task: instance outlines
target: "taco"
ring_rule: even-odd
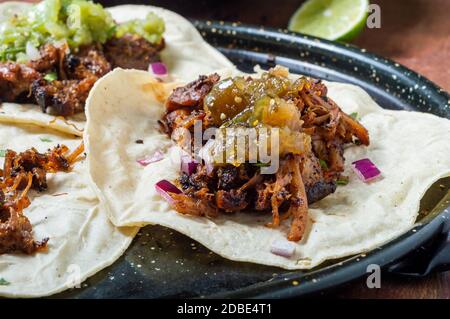
[[[412,227],[416,221],[421,196],[435,181],[450,174],[450,147],[444,138],[450,134],[450,121],[429,114],[381,109],[361,88],[352,85],[320,81],[290,74],[283,68],[276,68],[267,72],[245,74],[232,70],[205,75],[190,83],[160,83],[147,73],[117,69],[98,82],[88,100],[86,133],[84,139],[88,154],[88,167],[94,188],[114,224],[118,226],[142,226],[148,224],[159,224],[176,230],[192,238],[225,258],[293,269],[309,269],[325,261],[371,250],[402,234]],[[252,157],[246,148],[241,161],[237,161],[235,135],[228,132],[213,140],[201,140],[197,153],[200,158],[186,158],[186,152],[195,142],[192,137],[195,123],[201,128],[215,127],[219,131],[231,128],[258,128],[257,137],[266,126],[279,129],[277,153],[280,161],[278,171],[264,175],[260,173],[270,162]],[[225,158],[224,150],[233,155],[229,161],[221,162],[216,158]],[[107,123],[102,118],[107,109],[112,111]],[[188,135],[172,134],[178,127]],[[262,142],[247,139],[246,146]]]
[[[88,277],[114,262],[128,247],[137,231],[136,227],[117,227],[110,222],[106,210],[90,187],[82,138],[85,122],[84,107],[88,94],[99,78],[117,66],[144,69],[150,74],[154,65],[167,71],[156,70],[152,72],[162,81],[181,78],[189,80],[194,68],[200,65],[206,73],[217,68],[232,66],[229,61],[205,42],[197,31],[187,20],[172,12],[156,7],[128,5],[105,9],[89,0],[45,0],[36,5],[14,2],[0,4],[1,39],[0,44],[0,213],[0,296],[30,297],[50,295],[79,285]]]
[[[40,124],[81,136],[84,123],[84,110],[85,102],[90,90],[97,80],[116,67],[145,70],[149,70],[162,77],[180,77],[190,81],[185,76],[192,73],[193,66],[203,68],[202,72],[209,72],[213,69],[232,66],[229,61],[204,41],[194,27],[185,19],[170,11],[156,7],[127,5],[104,9],[101,5],[85,0],[45,0],[35,5],[18,2],[8,2],[0,4],[0,100],[3,104],[0,108],[0,121]],[[41,110],[43,115],[28,114],[36,109]]]
[[[117,228],[110,222],[104,209],[89,186],[85,159],[80,138],[32,125],[13,125],[0,123],[0,163],[1,167],[0,186],[0,276],[2,280],[0,287],[0,295],[12,297],[33,297],[53,294],[66,289],[78,287],[87,278],[118,259],[131,242],[138,229],[131,227]]]

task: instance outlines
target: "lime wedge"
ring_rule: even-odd
[[[307,0],[294,14],[290,19],[288,27],[289,30],[319,37],[331,40],[349,41],[353,39],[361,32],[365,25],[368,13],[368,8],[369,4],[368,0]]]

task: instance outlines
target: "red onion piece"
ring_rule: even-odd
[[[296,246],[294,243],[287,240],[280,240],[278,239],[273,242],[270,249],[271,253],[284,257],[289,258],[293,256],[295,252]]]
[[[167,68],[165,64],[161,62],[154,62],[156,63],[151,63],[149,66],[149,71],[154,75],[158,77],[163,77],[168,75],[168,73]]]
[[[193,174],[196,170],[197,167],[199,163],[189,155],[186,154],[181,156],[181,171],[189,175],[189,176]]]
[[[173,204],[174,201],[170,194],[171,193],[179,194],[183,192],[173,184],[170,182],[166,180],[161,180],[155,184],[155,188],[158,193],[170,204]]]
[[[154,154],[150,156],[146,156],[143,158],[136,161],[138,163],[143,166],[146,166],[152,163],[160,161],[163,159],[164,159],[164,154],[161,150],[157,150]]]
[[[375,179],[381,175],[381,172],[370,159],[366,158],[354,162],[352,163],[352,167],[355,172],[361,180],[367,183]]]

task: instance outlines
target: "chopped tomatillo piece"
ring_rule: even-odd
[[[141,20],[136,19],[126,22],[117,26],[115,33],[116,37],[121,37],[128,33],[132,34],[136,34],[141,36],[151,43],[159,43],[162,39],[162,35],[165,30],[165,25],[163,19],[159,17],[155,14],[151,12],[147,15],[145,19]]]
[[[56,72],[53,72],[46,74],[44,77],[45,80],[49,82],[50,82],[54,81],[58,79],[57,73]]]
[[[121,37],[126,34],[137,34],[151,43],[156,44],[161,42],[163,33],[165,28],[164,21],[154,13],[149,13],[144,20],[134,20],[117,25],[109,12],[104,9],[102,5],[86,0],[44,0],[32,6],[23,12],[13,15],[0,24],[0,61],[15,61],[24,62],[36,59],[36,50],[48,43],[54,44],[63,41],[67,42],[70,48],[74,49],[94,43],[102,44],[113,37]]]

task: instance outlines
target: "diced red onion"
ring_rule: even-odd
[[[170,194],[171,193],[179,194],[183,192],[173,184],[170,182],[166,180],[161,180],[155,184],[155,188],[158,193],[170,204],[173,204],[174,201]]]
[[[30,61],[34,60],[38,60],[41,56],[39,50],[35,47],[29,42],[27,42],[26,47],[26,54],[28,58]]]
[[[380,171],[375,165],[372,161],[367,158],[353,162],[352,167],[355,172],[361,180],[365,182],[369,182],[375,179],[381,175]]]
[[[138,161],[136,162],[143,166],[146,166],[152,163],[160,161],[163,159],[164,159],[164,154],[162,151],[158,150],[152,155],[150,156],[145,156],[144,158],[136,160]]]
[[[284,257],[289,258],[293,256],[295,252],[296,246],[294,243],[287,240],[282,240],[278,239],[273,242],[270,249],[271,253]]]
[[[195,172],[197,167],[199,163],[189,155],[185,154],[181,156],[181,171],[189,175],[189,176],[193,174]]]
[[[156,63],[151,63],[149,66],[149,72],[158,77],[163,77],[168,75],[168,73],[167,68],[165,64],[161,62],[154,62]]]

